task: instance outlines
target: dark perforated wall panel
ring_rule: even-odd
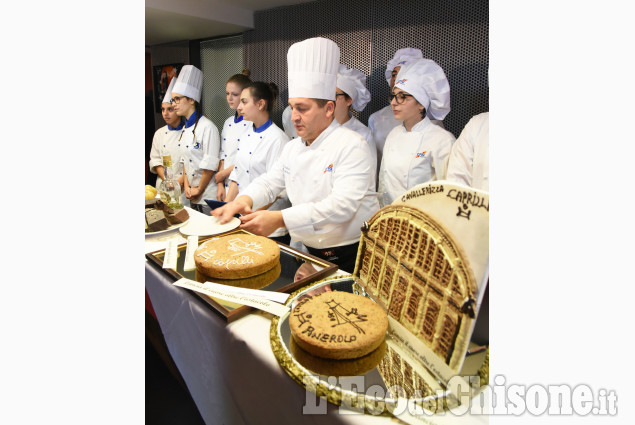
[[[252,70],[251,79],[275,82],[280,87],[281,97],[274,111],[273,118],[279,125],[288,95],[286,53],[291,44],[310,37],[321,36],[334,40],[341,48],[341,62],[367,74],[367,86],[372,94],[371,102],[357,116],[365,125],[370,114],[388,104],[389,87],[384,76],[387,63],[398,49],[405,47],[420,48],[425,57],[435,60],[443,68],[451,86],[451,111],[444,121],[445,127],[457,137],[471,116],[489,110],[488,69],[488,1],[394,0],[323,0],[305,4],[277,8],[255,13],[255,29],[243,33],[243,58],[245,66]]]
[[[234,74],[239,73],[243,70],[242,61],[242,36],[236,36],[201,42],[201,70],[203,74],[203,89],[201,98],[203,114],[213,122],[221,132],[225,120],[235,112],[227,104],[225,95],[226,81]]]

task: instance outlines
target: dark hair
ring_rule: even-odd
[[[234,83],[238,85],[240,87],[241,91],[252,83],[251,79],[249,77],[249,70],[243,70],[243,73],[237,74],[232,75],[228,80],[227,83]],[[247,71],[247,73],[244,72]]]
[[[250,93],[254,100],[256,102],[260,100],[264,100],[266,104],[266,110],[270,113],[273,109],[273,105],[279,94],[279,90],[276,84],[272,82],[268,83],[257,81],[259,82],[253,82],[249,87]]]
[[[324,99],[318,99],[314,98],[315,101],[320,108],[324,108],[328,102],[333,102],[334,104],[336,103],[332,100]]]
[[[195,100],[195,114],[197,114],[197,116],[193,131],[195,131],[195,130],[202,115],[202,106],[199,102]]]

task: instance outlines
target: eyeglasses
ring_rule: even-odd
[[[170,101],[171,104],[179,104],[182,99],[187,98],[186,96],[174,96]]]
[[[413,95],[401,92],[399,93],[391,93],[389,96],[389,102],[392,102],[393,98],[397,97],[396,98],[397,105],[398,104],[402,104],[404,103],[406,98],[409,97],[413,97]]]
[[[348,96],[344,93],[336,93],[336,97],[341,96]]]

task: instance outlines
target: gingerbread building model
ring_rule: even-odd
[[[455,369],[460,366],[469,343],[469,337],[474,318],[476,282],[465,255],[449,233],[436,221],[420,210],[401,205],[386,207],[373,216],[363,231],[357,262],[356,271],[366,291],[387,310],[388,314],[423,342],[449,366]]]

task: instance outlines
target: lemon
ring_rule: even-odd
[[[157,189],[153,186],[149,185],[145,185],[145,190],[153,193],[153,197],[156,196],[157,192]]]

